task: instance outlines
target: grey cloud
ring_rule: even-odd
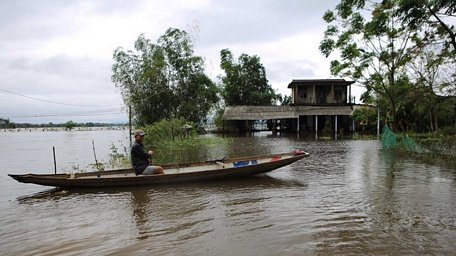
[[[98,60],[92,59],[87,57],[85,58],[72,58],[66,55],[61,54],[47,58],[20,57],[13,60],[9,63],[9,68],[19,70],[26,70],[30,71],[61,75],[73,75],[77,71],[81,75],[87,76],[91,76],[95,75],[99,65],[101,65]]]
[[[136,10],[141,7],[141,1],[121,0],[115,0],[95,1],[87,0],[87,2],[89,2],[94,5],[93,6],[93,11],[97,13],[95,14],[101,15],[124,14],[129,13]]]
[[[23,43],[31,42],[42,39],[49,39],[53,37],[71,34],[77,31],[77,25],[69,21],[72,19],[84,19],[85,13],[80,12],[82,6],[89,6],[88,11],[95,15],[112,15],[122,13],[127,13],[139,8],[140,1],[117,0],[101,1],[95,1],[87,0],[83,1],[63,0],[59,1],[47,0],[23,0],[19,1],[8,0],[0,2],[0,37],[1,41],[9,41]]]
[[[215,7],[211,9],[206,9],[188,13],[188,16],[193,17],[201,24],[201,43],[203,47],[218,44],[247,43],[258,41],[268,41],[280,39],[281,37],[290,36],[305,30],[311,30],[316,27],[322,26],[326,26],[322,18],[324,12],[328,9],[332,9],[338,2],[334,0],[330,1],[304,1],[300,0],[278,1],[271,0],[267,1],[258,1],[230,1],[214,2]]]
[[[268,78],[269,80],[274,81],[287,81],[291,82],[292,79],[300,79],[312,77],[315,77],[315,73],[313,69],[307,66],[300,65],[297,63],[290,63],[282,66],[275,65],[271,65],[271,68],[267,68],[268,74],[267,72]]]
[[[62,9],[65,9],[66,5],[66,1],[11,1],[7,0],[0,3],[0,38],[4,41],[20,41],[18,40],[32,41],[37,39],[48,38],[53,36],[60,35],[71,29],[69,26],[62,26],[62,21],[66,18],[62,14]]]
[[[293,79],[298,79],[315,77],[315,73],[310,62],[303,60],[298,60],[294,61],[288,61],[290,62],[282,61],[278,61],[271,63],[266,66],[267,76],[270,83],[274,85],[274,87],[283,89],[287,87],[289,82]]]
[[[79,93],[83,92],[87,94],[102,93],[109,91],[114,92],[114,86],[110,80],[111,60],[84,58],[73,58],[63,55],[59,55],[49,58],[44,58],[20,57],[13,60],[4,67],[0,69],[0,73],[9,74],[9,76],[0,78],[0,82],[4,87],[19,93],[27,93],[31,91],[37,93],[44,92],[49,95],[56,94],[64,92],[69,93]]]

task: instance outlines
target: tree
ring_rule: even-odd
[[[425,40],[433,41],[436,38],[443,38],[444,44],[444,49],[448,50],[450,46],[454,55],[456,52],[456,33],[455,26],[450,24],[450,22],[444,18],[453,17],[456,13],[456,1],[452,0],[397,0],[399,8],[398,7],[396,14],[403,20],[406,25],[416,28],[422,28],[426,24]]]
[[[365,131],[374,130],[376,129],[377,119],[377,109],[367,106],[364,107],[355,109],[353,112],[352,119],[353,117],[354,122],[362,126],[362,130]]]
[[[398,8],[396,14],[402,21],[404,25],[420,29],[422,39],[415,42],[420,50],[414,59],[410,71],[412,79],[416,86],[415,93],[421,95],[420,99],[414,102],[413,111],[417,126],[424,122],[428,122],[426,126],[428,131],[438,131],[440,124],[448,125],[448,119],[455,115],[456,107],[451,107],[452,100],[447,100],[451,95],[455,95],[456,81],[456,33],[455,26],[451,24],[450,20],[456,13],[456,2],[452,0],[398,0]]]
[[[241,54],[236,64],[230,49],[225,49],[221,51],[221,67],[225,74],[225,75],[221,77],[222,85],[222,95],[226,105],[228,106],[241,105],[251,105],[255,106],[266,105],[273,105],[277,97],[266,77],[266,72],[264,66],[262,65],[258,56],[250,56],[246,54]]]
[[[204,60],[198,56],[194,56],[193,47],[190,37],[185,31],[173,28],[169,28],[164,35],[159,38],[156,43],[152,43],[150,39],[146,39],[142,33],[134,43],[134,51],[127,51],[120,47],[116,49],[113,55],[114,63],[112,68],[113,72],[112,79],[116,86],[120,87],[125,104],[132,107],[137,125],[151,124],[165,118],[183,118],[200,124],[205,118],[212,107],[217,101],[217,87],[204,72]]]
[[[0,118],[0,128],[15,128],[16,126],[16,124],[12,122],[10,122],[9,118]]]
[[[414,102],[413,111],[416,118],[421,121],[427,121],[427,131],[436,131],[439,127],[439,120],[443,120],[448,118],[448,112],[442,112],[443,115],[439,115],[441,109],[445,108],[446,102],[445,98],[450,96],[455,93],[456,79],[456,59],[440,54],[439,47],[435,45],[428,45],[420,51],[420,53],[411,64],[409,71],[411,78],[415,84],[414,94],[418,96]]]
[[[327,57],[335,51],[340,51],[340,60],[331,60],[331,74],[345,76],[357,81],[366,88],[369,94],[374,94],[378,101],[383,101],[383,105],[390,118],[390,122],[394,131],[399,123],[398,116],[403,110],[410,86],[406,72],[406,65],[410,62],[412,54],[416,48],[412,41],[418,39],[419,35],[415,29],[403,26],[395,15],[397,8],[394,0],[385,0],[378,3],[369,2],[370,6],[365,6],[366,2],[361,0],[342,0],[335,11],[327,11],[323,18],[329,24],[320,45],[320,51]],[[370,20],[366,20],[361,13],[371,10]]]
[[[283,97],[281,93],[277,94],[277,100],[280,106],[290,106],[292,102],[292,97],[287,95],[283,95]]]
[[[76,125],[76,123],[74,121],[70,120],[71,121],[67,121],[64,125],[66,129],[66,130],[71,131]]]

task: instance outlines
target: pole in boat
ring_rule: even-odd
[[[55,148],[53,145],[53,154],[54,166],[55,174],[57,174],[56,165],[56,159],[55,152]]]
[[[131,140],[132,132],[132,119],[131,106],[129,106],[129,135],[130,149],[132,146],[132,138]]]
[[[92,140],[93,149],[94,155],[96,166],[96,167],[98,171],[97,177],[100,177],[100,170],[96,155],[95,150],[94,140]]]

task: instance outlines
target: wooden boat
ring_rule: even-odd
[[[65,188],[92,187],[108,187],[127,186],[148,185],[211,180],[221,180],[249,176],[272,171],[278,168],[288,165],[310,155],[302,150],[294,150],[294,152],[265,156],[236,158],[210,161],[198,163],[171,165],[163,165],[165,174],[149,175],[135,175],[133,169],[120,169],[116,170],[63,174],[7,174],[12,178],[20,182]]]

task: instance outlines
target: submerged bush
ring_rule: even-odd
[[[173,119],[164,119],[154,124],[142,128],[147,134],[144,140],[144,145],[147,150],[152,149],[154,152],[154,162],[161,163],[173,163],[185,161],[184,155],[197,151],[198,147],[203,146],[222,144],[228,141],[226,138],[201,136],[198,132],[197,126],[193,123],[181,118],[175,118]]]
[[[186,121],[185,119],[179,118],[172,119],[163,119],[155,124],[144,127],[143,129],[147,134],[144,141],[145,145],[156,147],[160,146],[181,145],[186,144],[198,135],[196,129],[194,129],[195,125],[191,122]]]
[[[109,159],[107,165],[111,168],[123,168],[130,167],[131,163],[130,162],[130,157],[128,152],[127,151],[126,147],[124,147],[124,153],[120,153],[118,148],[113,144],[111,144],[109,156]]]

